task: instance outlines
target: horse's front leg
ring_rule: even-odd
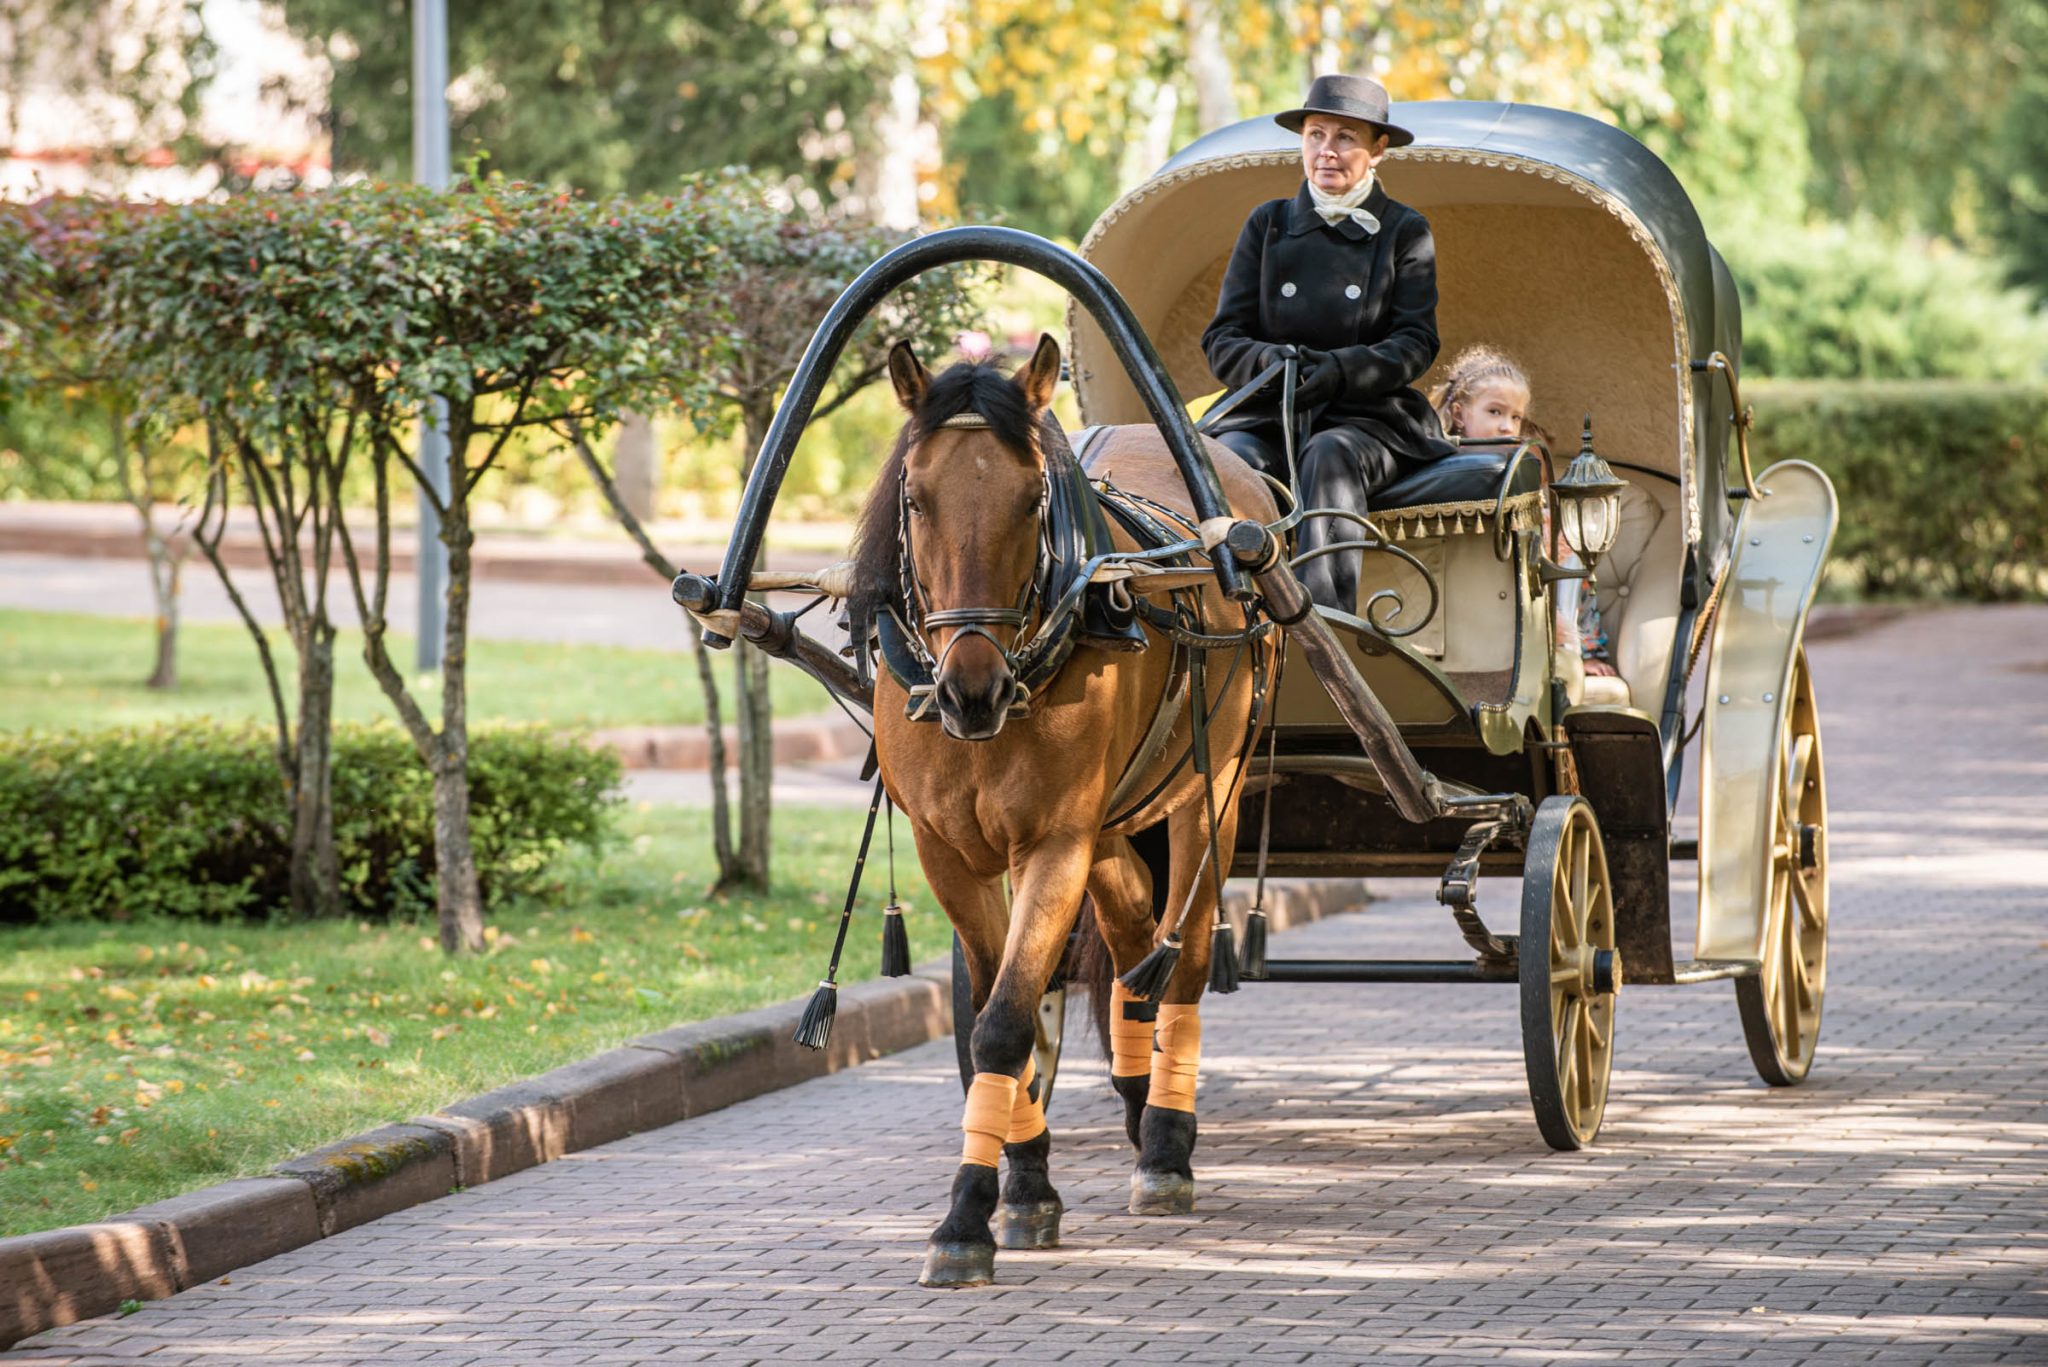
[[[1001,964],[969,1041],[975,1072],[964,1107],[962,1160],[954,1181],[951,1209],[931,1238],[921,1283],[928,1286],[972,1286],[992,1281],[995,1243],[989,1220],[1001,1204],[1005,1247],[1056,1246],[1061,1202],[1049,1179],[1050,1134],[1034,1090],[1033,1061],[1038,1006],[1074,923],[1092,849],[1092,840],[1046,840],[1011,872],[1015,889]],[[1009,1157],[1009,1179],[998,1186],[998,1160]]]

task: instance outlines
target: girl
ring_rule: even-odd
[[[1482,344],[1461,350],[1430,397],[1447,435],[1468,440],[1549,440],[1541,428],[1527,417],[1531,388],[1525,371],[1507,354]],[[1583,580],[1563,580],[1556,585],[1556,632],[1559,645],[1578,650],[1587,675],[1610,676],[1616,675],[1593,596],[1583,593]],[[1574,554],[1560,546],[1560,562],[1567,568],[1580,568]],[[1545,503],[1545,530],[1548,534],[1548,507]]]

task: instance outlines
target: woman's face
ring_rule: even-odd
[[[1477,386],[1449,406],[1454,434],[1473,440],[1516,439],[1522,435],[1526,409],[1530,396],[1525,388],[1503,380],[1495,380]]]
[[[1371,125],[1355,120],[1330,115],[1310,114],[1302,128],[1302,156],[1305,174],[1311,184],[1328,194],[1343,195],[1359,184],[1384,156],[1388,146],[1388,135],[1376,132]]]

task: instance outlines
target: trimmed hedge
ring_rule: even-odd
[[[1841,498],[1842,520],[1833,552],[1836,562],[1860,574],[1865,592],[2000,601],[2048,596],[2048,385],[1925,381],[1751,381],[1743,390],[1757,410],[1752,455],[1760,468],[1782,458],[1805,458],[1829,473]]]
[[[274,733],[262,728],[195,722],[147,729],[0,735],[0,924],[179,916],[210,919],[267,914],[288,904],[291,822],[274,755]],[[540,887],[548,864],[569,845],[598,846],[607,837],[621,771],[617,755],[532,726],[479,730],[470,742],[471,821],[486,903]],[[430,913],[434,902],[432,781],[409,741],[392,725],[336,727],[333,772],[334,827],[346,912],[375,918]]]

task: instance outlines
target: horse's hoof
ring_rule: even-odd
[[[934,1241],[928,1245],[927,1256],[918,1283],[924,1287],[954,1289],[985,1285],[994,1281],[994,1244],[942,1243]]]
[[[1063,1208],[1061,1201],[1055,1198],[1028,1203],[1004,1204],[999,1207],[996,1225],[996,1237],[999,1247],[1008,1250],[1032,1250],[1059,1247],[1059,1226]]]
[[[1132,1176],[1129,1212],[1134,1215],[1187,1215],[1194,1211],[1195,1185],[1192,1178],[1173,1173],[1138,1170]]]

